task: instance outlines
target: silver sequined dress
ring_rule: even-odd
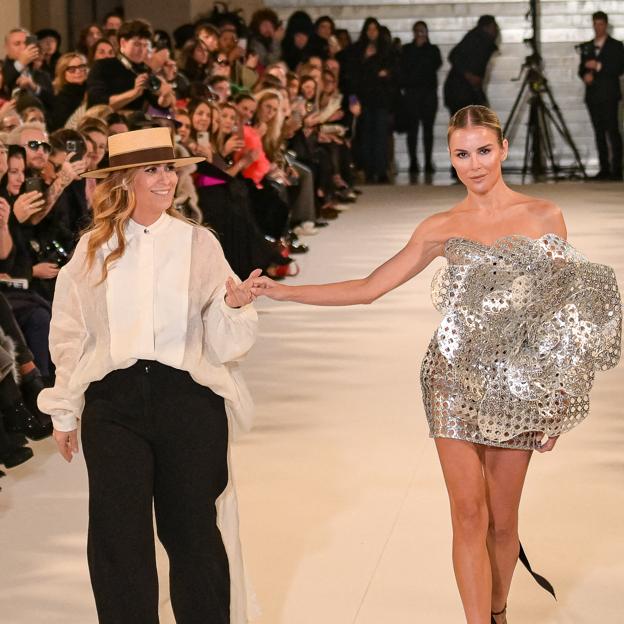
[[[506,237],[489,246],[461,238],[448,239],[445,250],[448,264],[437,272],[432,285],[432,296],[435,307],[445,315],[430,344],[422,365],[421,380],[424,402],[431,436],[464,440],[485,445],[521,449],[536,449],[545,433],[553,437],[569,430],[588,416],[589,394],[596,371],[614,367],[619,360],[621,336],[621,302],[614,272],[610,267],[591,263],[564,240],[551,233],[535,240],[521,236]]]

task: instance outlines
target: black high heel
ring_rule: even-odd
[[[491,615],[491,624],[497,624],[496,619],[495,621],[495,616],[501,615],[505,613],[507,609],[507,605],[505,605],[505,606],[501,611],[497,612],[492,612]]]

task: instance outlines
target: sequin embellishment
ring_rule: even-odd
[[[426,411],[432,436],[457,438],[484,444],[535,449],[544,433],[555,436],[570,430],[588,416],[589,394],[596,370],[605,370],[616,365],[620,356],[621,330],[621,301],[614,272],[610,267],[590,262],[565,241],[554,234],[548,234],[536,240],[520,236],[505,237],[488,246],[462,238],[449,239],[446,248],[447,265],[438,271],[432,283],[432,302],[444,316],[432,340],[422,365],[421,380]]]

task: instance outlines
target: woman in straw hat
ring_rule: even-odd
[[[82,442],[90,481],[88,562],[100,623],[158,623],[158,583],[155,558],[152,511],[154,505],[158,535],[169,555],[171,603],[178,623],[240,624],[247,621],[246,593],[238,533],[236,497],[229,471],[229,438],[249,426],[250,400],[239,373],[238,363],[255,341],[257,317],[251,304],[250,279],[238,284],[212,232],[184,220],[173,207],[178,168],[203,158],[175,158],[170,132],[165,128],[152,128],[109,136],[109,167],[87,172],[83,176],[101,178],[93,197],[93,226],[81,239],[70,262],[58,274],[49,345],[56,368],[55,386],[40,393],[39,408],[52,416],[58,450],[69,463],[78,451],[77,420],[82,419]]]

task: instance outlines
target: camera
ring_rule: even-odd
[[[574,48],[581,56],[583,60],[589,60],[595,57],[595,51],[594,47],[593,42],[584,42],[575,45]]]
[[[69,254],[59,242],[55,240],[51,240],[50,242],[46,243],[38,255],[41,262],[49,262],[55,264],[59,267],[63,266],[68,262],[70,258]]]
[[[160,89],[162,82],[156,75],[151,74],[148,78],[147,83],[147,87],[151,93],[157,93]]]

